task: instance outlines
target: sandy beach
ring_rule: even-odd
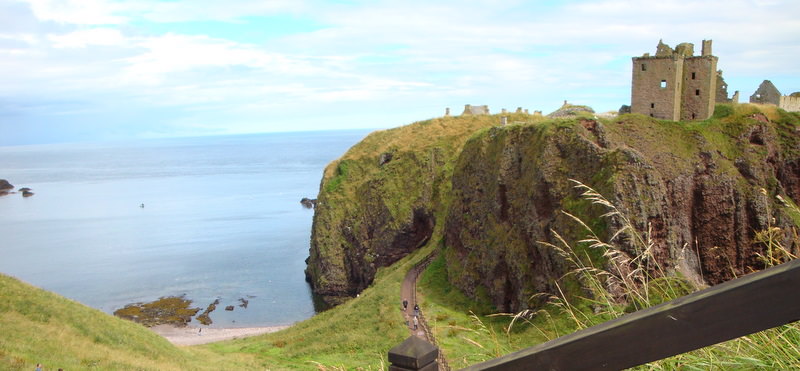
[[[256,327],[242,328],[203,328],[201,332],[197,327],[177,327],[169,325],[159,325],[151,328],[151,330],[176,345],[196,345],[247,337],[274,332],[287,328],[288,326]]]

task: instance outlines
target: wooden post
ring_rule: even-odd
[[[413,370],[424,371],[438,371],[438,364],[436,361],[438,354],[438,348],[424,340],[416,336],[409,336],[405,341],[391,349],[388,354],[388,359],[390,363],[389,371],[409,371]]]

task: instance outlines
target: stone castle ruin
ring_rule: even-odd
[[[463,112],[462,115],[486,115],[490,114],[488,105],[474,105],[466,104]]]
[[[796,93],[786,96],[782,95],[780,92],[770,80],[764,80],[750,98],[750,103],[767,104],[775,105],[787,111],[794,112],[800,111],[800,94]]]
[[[655,57],[646,52],[642,57],[633,57],[631,112],[648,115],[655,118],[667,120],[704,120],[712,115],[718,96],[727,100],[727,86],[722,79],[721,71],[717,71],[718,58],[712,55],[712,40],[702,40],[701,56],[694,56],[694,45],[690,43],[681,43],[673,49],[659,40]],[[718,87],[725,90],[719,92]]]
[[[694,56],[694,45],[690,43],[681,43],[673,49],[662,41],[658,44],[655,56],[646,53],[640,57],[633,57],[631,112],[638,113],[665,120],[680,121],[709,119],[713,113],[716,103],[739,103],[739,91],[735,92],[732,98],[728,98],[727,85],[722,76],[722,71],[717,69],[718,57],[712,55],[712,40],[703,40],[700,56]],[[788,111],[800,111],[800,93],[784,97],[769,80],[765,80],[758,89],[750,98],[750,103],[772,104]]]
[[[728,86],[722,75],[722,71],[717,69],[718,57],[712,54],[712,40],[703,40],[700,55],[694,55],[694,43],[680,43],[674,49],[659,39],[655,55],[646,52],[640,57],[632,57],[632,73],[631,106],[623,105],[616,114],[635,113],[647,115],[658,119],[676,121],[705,120],[713,116],[716,103],[739,103],[740,91],[735,91],[732,97],[728,97]],[[800,112],[800,91],[789,95],[782,95],[769,79],[764,81],[750,98],[750,103],[771,104],[787,111]],[[485,105],[474,105],[466,104],[462,115],[490,115],[489,107]],[[446,108],[445,116],[450,116],[450,109]],[[508,114],[508,110],[502,109],[500,114]],[[518,107],[515,112],[522,113],[522,107]],[[541,117],[541,111],[537,111],[533,114]],[[526,108],[523,113],[528,114]]]
[[[753,95],[750,96],[750,103],[769,104],[778,105],[780,101],[781,94],[771,81],[765,79],[760,85]]]

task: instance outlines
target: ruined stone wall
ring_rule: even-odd
[[[758,89],[750,97],[750,103],[767,104],[779,105],[781,96],[781,94],[776,87],[772,84],[770,80],[764,80],[760,85]]]
[[[731,103],[733,100],[728,98],[728,93],[727,88],[728,86],[723,77],[721,71],[718,71],[716,81],[716,103]]]
[[[681,103],[681,120],[704,120],[709,118],[713,114],[717,91],[716,87],[717,77],[717,57],[713,56],[701,56],[699,57],[692,57],[684,59],[683,82],[682,96]]]
[[[489,110],[488,105],[480,105],[476,106],[468,104],[466,104],[463,112],[462,115],[487,115],[489,114]]]
[[[781,96],[779,103],[779,107],[787,111],[792,112],[800,112],[800,96],[796,97],[792,96]]]
[[[671,57],[633,57],[631,112],[643,114],[660,119],[671,120],[678,120],[680,116],[680,95],[682,90],[683,58],[669,56]]]

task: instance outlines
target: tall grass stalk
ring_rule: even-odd
[[[560,313],[528,310],[515,314],[508,329],[520,320],[530,324],[533,316],[545,315],[549,318],[561,315],[571,319],[578,330],[590,327],[620,316],[680,297],[698,289],[690,282],[664,270],[653,256],[654,245],[650,229],[643,235],[639,234],[629,219],[612,203],[592,188],[576,180],[571,180],[584,198],[607,209],[602,218],[614,218],[621,227],[608,241],[602,241],[594,231],[578,217],[565,212],[563,213],[585,229],[586,237],[576,242],[592,249],[599,249],[606,260],[604,266],[594,263],[584,249],[576,249],[555,231],[552,231],[556,243],[540,242],[543,246],[553,249],[572,269],[562,277],[561,281],[576,280],[580,285],[580,293],[565,292],[561,283],[556,283],[556,294],[546,296],[550,308],[556,308]],[[645,365],[639,368],[655,370],[760,369],[800,369],[800,325],[796,322]],[[764,245],[766,252],[760,256],[767,268],[797,258],[783,243],[784,231],[773,225],[770,215],[767,229],[755,233],[754,242]],[[626,234],[632,242],[633,253],[622,250],[615,242],[622,234]],[[800,215],[800,209],[779,195],[775,199],[789,211]],[[797,241],[797,233],[793,227],[792,235]],[[767,192],[762,189],[762,194],[768,198]],[[553,331],[558,331],[554,324]]]

